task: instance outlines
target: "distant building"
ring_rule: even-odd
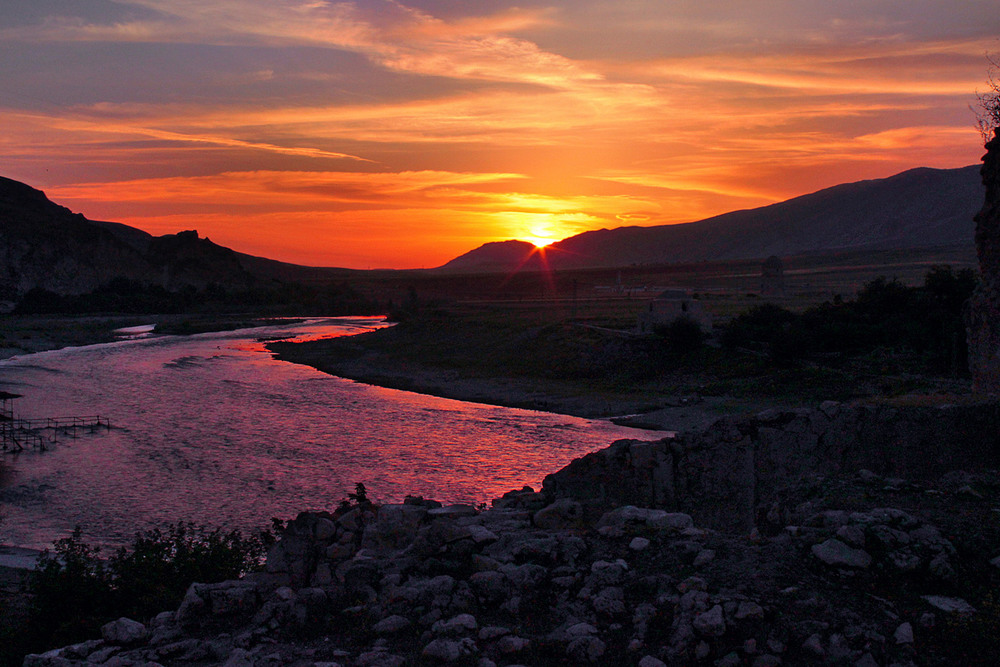
[[[638,329],[640,334],[648,334],[654,332],[657,327],[669,324],[680,318],[687,317],[699,324],[704,331],[710,332],[712,328],[712,315],[704,309],[701,303],[695,299],[685,290],[670,289],[662,292],[651,300],[644,311],[640,312],[638,319]]]
[[[784,271],[783,264],[780,258],[776,256],[769,256],[762,265],[760,296],[765,297],[785,297]]]

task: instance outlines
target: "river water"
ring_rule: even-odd
[[[49,451],[3,455],[6,471],[0,479],[0,542],[42,549],[80,524],[87,539],[109,547],[128,542],[135,531],[179,521],[247,530],[269,526],[271,517],[292,518],[301,510],[333,509],[361,481],[376,502],[399,502],[407,493],[453,502],[484,502],[527,484],[538,488],[543,477],[577,457],[625,437],[655,439],[659,434],[576,417],[457,401],[367,385],[324,374],[312,368],[273,359],[258,339],[285,335],[300,340],[358,333],[383,325],[379,318],[338,318],[184,337],[160,336],[47,352],[0,361],[0,389],[24,395],[14,403],[20,418],[98,415],[109,417],[114,428],[72,438],[62,435]]]

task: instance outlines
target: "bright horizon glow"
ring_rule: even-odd
[[[315,266],[414,268],[438,266],[486,242],[523,238],[539,246],[589,230],[679,223],[773,203],[845,182],[887,177],[913,167],[953,168],[977,163],[983,147],[969,107],[985,84],[987,52],[1000,52],[1000,19],[994,0],[953,3],[911,0],[902,14],[896,2],[832,3],[817,0],[678,3],[582,0],[347,0],[343,2],[250,0],[47,0],[39,3],[12,3],[0,11],[0,174],[44,190],[53,200],[92,219],[125,223],[158,235],[190,229],[241,252]]]
[[[561,239],[549,238],[530,237],[526,237],[522,239],[534,245],[536,249],[543,248],[547,246],[560,240]]]

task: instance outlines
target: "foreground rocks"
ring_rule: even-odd
[[[610,506],[629,504],[689,513],[699,525],[726,531],[747,532],[754,527],[783,527],[788,514],[820,478],[849,474],[864,468],[887,478],[934,479],[955,470],[981,470],[1000,466],[1000,402],[968,399],[960,404],[903,403],[845,404],[829,401],[814,409],[769,410],[752,415],[719,419],[709,427],[679,434],[676,438],[653,441],[624,440],[575,461],[544,479],[543,487],[547,497],[576,499],[590,517]]]
[[[775,412],[720,422],[705,430],[662,442],[624,441],[577,461],[546,480],[545,489],[510,491],[485,511],[416,498],[379,507],[369,503],[298,515],[269,553],[265,570],[236,581],[191,585],[179,607],[150,619],[118,619],[102,628],[101,638],[26,658],[24,665],[298,665],[360,667],[415,665],[639,665],[765,666],[770,665],[993,665],[1000,646],[1000,474],[984,465],[996,459],[995,406],[918,408],[845,406],[829,403],[814,411]]]
[[[955,543],[929,516],[992,511],[1000,489],[1000,475],[955,473],[931,487],[859,471],[847,479],[826,479],[824,489],[789,513],[787,524],[769,534],[716,532],[696,525],[688,514],[631,506],[613,508],[591,523],[570,499],[546,504],[543,495],[527,489],[505,495],[488,512],[416,499],[377,508],[367,504],[332,513],[303,513],[293,521],[268,556],[266,570],[239,581],[192,585],[178,608],[139,622],[123,618],[102,628],[102,638],[27,658],[24,665],[315,665],[319,666],[488,665],[884,665],[975,664],[975,660],[954,662],[955,639],[966,639],[985,612],[976,607],[984,588],[995,584],[1000,542],[988,530],[972,541]],[[923,513],[898,507],[833,507],[845,494],[925,508]]]

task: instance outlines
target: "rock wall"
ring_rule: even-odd
[[[1000,393],[1000,128],[996,128],[994,139],[987,143],[981,173],[986,192],[984,205],[975,218],[976,224],[975,239],[981,274],[981,282],[972,298],[967,316],[969,359],[974,391],[992,394]]]
[[[699,529],[686,514],[624,505],[604,514],[594,524],[581,523],[567,499],[535,511],[498,506],[481,513],[468,506],[434,507],[426,502],[299,514],[269,553],[266,572],[251,573],[241,580],[191,585],[177,609],[158,614],[146,624],[123,617],[102,626],[101,637],[26,657],[24,667],[144,666],[335,667],[602,665],[652,667],[809,665],[934,665],[971,664],[954,654],[942,663],[931,643],[953,635],[956,624],[976,610],[965,599],[924,594],[944,588],[962,590],[964,581],[955,574],[992,566],[959,553],[940,528],[897,508],[876,507],[866,512],[829,510],[795,516],[780,536],[753,540]],[[893,582],[891,596],[903,595],[899,605],[872,592],[885,581]],[[539,494],[521,490],[507,499],[533,503]]]
[[[919,406],[824,403],[819,409],[771,410],[749,417],[720,419],[704,431],[680,434],[676,438],[650,442],[624,440],[575,461],[544,479],[543,492],[549,498],[573,498],[595,513],[621,504],[682,511],[693,516],[697,524],[721,530],[747,531],[769,520],[780,524],[780,514],[808,498],[810,485],[816,478],[867,469],[881,476],[928,480],[956,470],[977,470],[1000,467],[1000,403],[984,402],[967,405]]]

